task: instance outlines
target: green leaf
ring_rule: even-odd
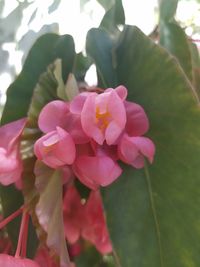
[[[89,267],[87,266],[94,267],[116,267],[112,255],[105,255],[103,256],[98,252],[97,251],[94,246],[93,246],[86,244],[85,248],[83,250],[80,255],[75,257],[75,263],[77,267]]]
[[[40,224],[43,228],[47,234],[46,244],[51,250],[59,256],[60,260],[60,267],[68,266],[70,262],[68,253],[64,234],[64,230],[62,202],[62,178],[61,174],[59,170],[53,170],[48,167],[41,162],[37,162],[36,167],[36,180],[35,184],[37,189],[40,194],[39,202],[36,207],[36,213]]]
[[[200,167],[199,163],[200,153],[200,113],[196,98],[177,61],[173,58],[163,49],[154,43],[135,27],[128,26],[123,32],[116,52],[117,69],[118,81],[129,89],[128,99],[143,106],[150,120],[150,129],[149,136],[156,144],[156,154],[154,163],[150,166],[146,165],[144,169],[136,170],[131,167],[123,166],[124,172],[117,182],[103,190],[103,198],[108,224],[116,258],[119,266],[128,267],[138,266],[143,267],[199,267],[200,233],[199,223],[200,219],[199,207],[200,203]]]
[[[28,111],[33,92],[41,74],[46,70],[47,66],[57,58],[62,58],[62,69],[63,71],[62,76],[66,79],[73,66],[73,62],[75,54],[73,41],[72,37],[68,35],[59,37],[57,34],[47,34],[38,39],[38,40],[30,51],[21,73],[13,84],[8,89],[6,106],[5,106],[1,123],[4,124],[26,116]],[[32,158],[32,149],[34,141],[40,134],[37,128],[37,117],[39,112],[45,103],[55,98],[57,86],[56,79],[48,72],[41,77],[40,81],[38,87],[44,87],[40,96],[37,93],[37,89],[33,98],[33,102],[35,102],[31,107],[31,109],[35,108],[38,112],[36,115],[33,111],[33,117],[30,116],[30,123],[27,130],[25,139],[27,143],[26,143],[24,148],[28,148],[28,152]],[[23,197],[20,191],[16,190],[14,186],[10,186],[6,187],[0,186],[0,195],[5,218],[19,208],[23,203]],[[18,218],[11,223],[7,227],[9,235],[15,248],[18,236],[20,219]],[[33,256],[35,245],[35,240],[32,240],[31,247],[28,248],[28,255]],[[23,175],[28,179],[30,176],[26,177],[26,170]],[[35,234],[32,231],[32,236]],[[52,93],[52,86],[54,91]]]
[[[106,11],[110,9],[115,3],[115,0],[109,0],[111,1],[103,0],[96,0],[100,3],[98,4],[101,4]]]
[[[159,6],[160,16],[160,20],[170,21],[173,20],[174,17],[176,12],[178,1],[179,0],[159,0]]]
[[[190,49],[190,44],[187,36],[184,31],[178,24],[169,22],[161,22],[160,25],[160,44],[166,48],[170,53],[176,57],[180,64],[190,81],[192,81],[193,78],[192,74],[193,70],[192,67],[192,57]]]
[[[100,29],[91,29],[88,33],[86,47],[88,55],[90,55],[94,61],[97,67],[97,71],[100,78],[100,86],[116,86],[117,84],[117,77],[115,72],[113,59],[112,55],[113,51],[113,42],[109,36],[104,30]]]
[[[57,58],[61,58],[62,60],[63,79],[66,80],[70,71],[71,71],[74,59],[75,54],[74,49],[74,45],[72,37],[68,35],[63,36],[59,37],[58,35],[54,34],[46,34],[38,39],[32,48],[26,60],[22,71],[18,77],[12,85],[8,88],[7,95],[7,101],[4,109],[2,118],[1,123],[4,124],[26,116],[34,89],[38,81],[40,75],[46,70],[47,66],[51,63]]]
[[[125,16],[123,7],[122,2],[121,0],[116,0],[112,7],[106,12],[101,22],[100,27],[106,30],[112,34],[117,33],[119,32],[118,25],[124,25],[125,23]]]
[[[65,89],[67,97],[68,100],[70,101],[76,96],[79,94],[79,89],[78,84],[76,80],[74,75],[72,74],[73,73],[69,74]]]
[[[98,263],[100,263],[102,261],[102,257],[93,246],[91,246],[82,251],[82,252],[79,256],[75,258],[75,262],[77,267],[89,267],[87,266],[94,267],[99,266]]]
[[[193,40],[188,40],[190,41],[189,43],[191,55],[192,59],[193,67],[200,67],[200,57],[197,45],[196,44],[191,41]]]
[[[192,59],[193,71],[193,84],[196,92],[200,100],[200,57],[198,49],[196,44],[191,41],[190,42],[190,50]]]
[[[59,83],[56,79],[55,75],[57,64],[56,66],[57,60],[55,63],[50,65],[45,73],[42,74],[35,88],[28,112],[28,124],[25,129],[30,128],[34,128],[38,129],[38,117],[41,110],[48,102],[58,99],[57,93],[58,83]]]
[[[74,66],[73,69],[73,73],[74,73],[77,80],[80,81],[84,81],[85,76],[87,71],[91,65],[92,63],[90,58],[86,57],[85,57],[81,52],[76,55]]]

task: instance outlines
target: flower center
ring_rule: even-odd
[[[96,110],[96,122],[99,128],[103,131],[106,129],[110,122],[111,118],[111,116],[109,112],[107,111],[103,113],[100,112],[100,109],[97,105]]]

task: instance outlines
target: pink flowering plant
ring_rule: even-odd
[[[21,74],[8,89],[7,100],[3,113],[0,130],[0,194],[3,211],[0,220],[0,266],[11,267],[114,267],[158,267],[199,266],[199,261],[200,181],[200,125],[199,97],[198,84],[200,63],[195,45],[191,43],[184,32],[173,19],[176,9],[176,4],[169,7],[164,0],[160,2],[159,43],[153,34],[148,38],[136,27],[124,25],[123,30],[118,29],[118,24],[124,24],[124,14],[121,2],[116,0],[105,15],[99,28],[90,30],[87,35],[86,46],[87,57],[75,52],[73,39],[70,35],[60,36],[51,33],[40,37],[30,51]],[[98,84],[90,86],[85,82],[85,75],[91,64],[96,64]],[[179,38],[184,49],[178,51]],[[109,15],[118,13],[118,17]]]

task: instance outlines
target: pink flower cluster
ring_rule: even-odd
[[[68,166],[79,180],[90,189],[95,190],[102,186],[107,186],[117,179],[121,175],[122,170],[118,163],[119,160],[136,168],[142,168],[144,165],[144,156],[152,163],[155,151],[155,147],[152,141],[148,137],[141,136],[147,132],[149,125],[148,119],[143,109],[140,105],[127,101],[126,102],[127,90],[124,86],[120,86],[114,89],[110,88],[106,89],[103,93],[87,92],[80,93],[71,102],[66,102],[59,100],[53,101],[47,104],[43,109],[40,114],[38,122],[39,127],[44,134],[35,144],[34,151],[38,159],[42,161],[51,168],[59,168]]]
[[[70,245],[76,244],[81,237],[86,240],[91,242],[96,248],[99,252],[103,254],[110,253],[112,250],[112,246],[110,241],[105,219],[101,197],[100,192],[92,190],[86,203],[82,204],[80,195],[74,186],[69,186],[65,194],[63,204],[64,220],[65,232],[65,236],[68,241]]]
[[[81,239],[86,240],[93,244],[100,253],[104,254],[112,252],[112,247],[106,223],[101,197],[98,190],[100,186],[108,186],[118,178],[122,173],[122,169],[119,164],[120,161],[133,167],[138,169],[144,167],[146,157],[151,164],[153,162],[155,147],[153,142],[149,138],[142,136],[148,131],[149,125],[148,119],[142,107],[135,103],[127,101],[127,89],[123,86],[119,86],[115,89],[109,88],[100,93],[91,91],[81,93],[71,100],[67,102],[60,100],[56,100],[49,103],[42,109],[38,119],[38,125],[43,134],[43,136],[37,140],[34,146],[34,152],[38,160],[42,162],[49,167],[55,169],[61,169],[64,174],[64,182],[66,188],[63,200],[63,209],[65,233],[65,237],[72,248],[76,246]],[[8,124],[0,128],[0,157],[1,161],[0,170],[0,183],[7,185],[14,183],[20,188],[21,176],[23,169],[20,153],[20,139],[26,123],[26,119],[22,119]],[[0,254],[0,265],[10,267],[24,266],[35,267],[44,266],[44,262],[49,262],[49,266],[57,266],[44,250],[38,252],[35,262],[25,258],[25,252],[22,258],[14,257],[4,254]],[[82,184],[92,190],[88,199],[84,199],[84,203],[74,185],[73,180],[76,176]],[[77,248],[71,253],[75,255],[77,252]],[[25,245],[23,245],[23,250],[25,251]]]

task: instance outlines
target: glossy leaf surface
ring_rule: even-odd
[[[165,50],[155,44],[135,27],[130,26],[125,28],[119,41],[116,51],[116,72],[119,84],[125,85],[129,91],[128,98],[132,101],[141,104],[144,108],[150,120],[150,130],[149,135],[156,144],[156,155],[154,164],[137,171],[130,167],[124,167],[124,172],[117,182],[103,190],[104,202],[109,227],[114,248],[119,262],[119,266],[128,267],[138,266],[143,267],[179,267],[198,266],[199,262],[200,234],[198,223],[200,219],[199,207],[200,203],[199,185],[200,181],[199,177],[200,173],[199,161],[200,155],[200,113],[196,97],[176,60],[169,55]],[[106,76],[108,65],[102,60],[100,68],[106,70],[101,74]],[[96,38],[102,35],[101,31],[96,32]],[[94,59],[97,63],[99,59]]]

